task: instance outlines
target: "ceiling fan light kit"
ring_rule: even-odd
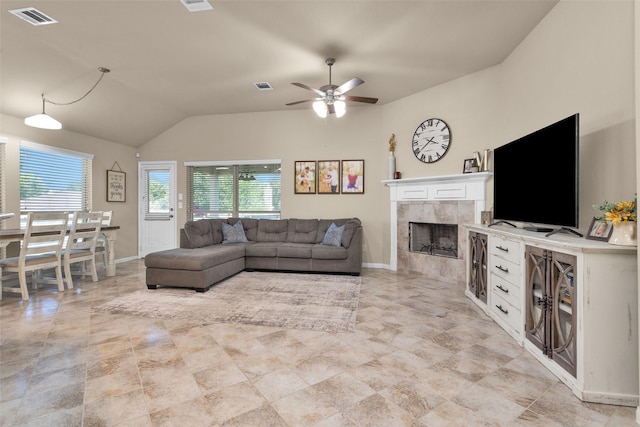
[[[73,101],[65,103],[58,103],[45,98],[44,94],[41,95],[42,99],[42,113],[25,118],[24,121],[25,125],[37,128],[53,130],[58,130],[62,128],[62,124],[58,121],[45,113],[45,103],[48,102],[55,105],[65,106],[73,104],[83,99],[94,90],[106,73],[110,73],[110,69],[103,67],[99,67],[98,70],[101,74],[95,84],[83,95],[79,98]]]
[[[342,117],[346,112],[346,101],[351,101],[375,104],[378,100],[377,98],[343,95],[347,92],[364,83],[362,79],[356,77],[352,79],[340,86],[333,85],[331,82],[331,68],[335,63],[335,58],[328,58],[324,61],[329,67],[329,84],[316,89],[301,83],[291,83],[294,85],[311,91],[318,95],[318,98],[309,99],[288,103],[287,106],[308,102],[312,102],[313,109],[319,117],[326,118],[328,114],[335,114],[336,117]]]

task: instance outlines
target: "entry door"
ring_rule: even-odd
[[[176,247],[176,217],[175,212],[176,162],[139,162],[139,256],[143,257],[149,253]]]

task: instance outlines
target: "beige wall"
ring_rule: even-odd
[[[114,210],[113,223],[121,227],[115,249],[117,259],[129,258],[137,255],[137,164],[135,156],[135,149],[124,145],[94,138],[64,130],[56,131],[36,129],[24,125],[23,120],[0,114],[0,135],[8,138],[6,149],[7,169],[7,178],[6,199],[8,212],[19,212],[19,145],[21,140],[93,154],[93,210]],[[112,168],[116,160],[126,174],[127,187],[126,202],[106,202],[106,171]],[[17,217],[4,221],[7,228],[19,227],[19,218]]]
[[[617,200],[632,198],[636,190],[636,127],[634,97],[634,14],[632,0],[617,1],[561,1],[503,63],[386,105],[348,106],[347,115],[341,119],[318,119],[310,109],[278,112],[190,117],[137,149],[66,133],[53,137],[49,131],[39,131],[24,127],[19,120],[3,117],[0,136],[18,135],[22,138],[80,150],[84,145],[97,155],[94,170],[95,189],[104,188],[104,172],[117,160],[128,174],[127,204],[103,203],[104,196],[97,192],[95,208],[114,207],[117,216],[132,226],[119,237],[118,258],[136,254],[136,166],[134,153],[139,150],[142,161],[174,160],[178,162],[178,193],[186,193],[184,161],[281,159],[283,168],[282,217],[333,217],[358,216],[364,222],[364,262],[373,265],[389,265],[389,189],[380,183],[387,177],[387,143],[392,132],[397,136],[397,168],[405,178],[461,173],[464,159],[471,157],[473,152],[493,148],[576,112],[581,113],[581,229],[585,229],[594,213],[591,205],[605,198]],[[364,195],[293,195],[293,163],[297,160],[336,160],[364,158],[366,179]],[[419,162],[410,151],[411,137],[418,124],[430,117],[438,117],[447,121],[452,130],[452,147],[440,162],[429,165]],[[542,148],[528,159],[532,172],[544,176],[544,157],[551,154]],[[178,224],[184,224],[186,212],[178,210]]]
[[[461,173],[464,158],[471,158],[473,152],[494,148],[576,112],[581,113],[581,151],[580,228],[585,230],[595,212],[591,206],[606,197],[611,200],[630,199],[635,192],[634,49],[633,1],[572,2],[559,3],[541,23],[502,64],[464,77],[386,105],[351,108],[343,119],[317,119],[311,111],[302,111],[199,117],[186,120],[142,147],[143,159],[214,160],[281,158],[283,166],[283,217],[318,217],[359,216],[365,225],[365,263],[388,265],[390,256],[388,189],[380,183],[386,178],[387,141],[392,132],[397,136],[397,168],[405,178]],[[366,159],[366,179],[365,196],[294,195],[291,176],[294,160],[343,159]],[[446,120],[452,129],[452,145],[446,156],[436,164],[422,164],[411,153],[411,137],[419,123],[432,116]],[[544,157],[554,153],[547,147],[542,147],[527,160],[532,172],[544,177]],[[178,188],[185,191],[184,168],[180,167]],[[184,222],[184,212],[179,212],[178,222]],[[488,207],[492,206],[491,180]]]

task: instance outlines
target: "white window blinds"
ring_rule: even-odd
[[[187,217],[194,220],[206,218],[223,218],[234,217],[279,219],[281,206],[281,183],[280,162],[276,163],[200,165],[187,165]]]
[[[20,209],[22,214],[33,211],[91,211],[92,182],[92,163],[93,155],[22,141],[20,145]]]

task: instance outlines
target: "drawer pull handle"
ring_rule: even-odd
[[[505,288],[504,289],[501,285],[497,285],[497,288],[506,293],[509,293],[509,290]]]
[[[502,247],[501,244],[500,246],[496,246],[496,249],[503,251],[508,253],[509,252],[509,248]]]
[[[499,310],[505,314],[508,314],[508,310],[504,309],[503,309],[501,305],[496,305],[496,308],[500,309]]]
[[[506,273],[510,272],[509,271],[508,268],[505,268],[500,265],[496,265],[496,268]]]

